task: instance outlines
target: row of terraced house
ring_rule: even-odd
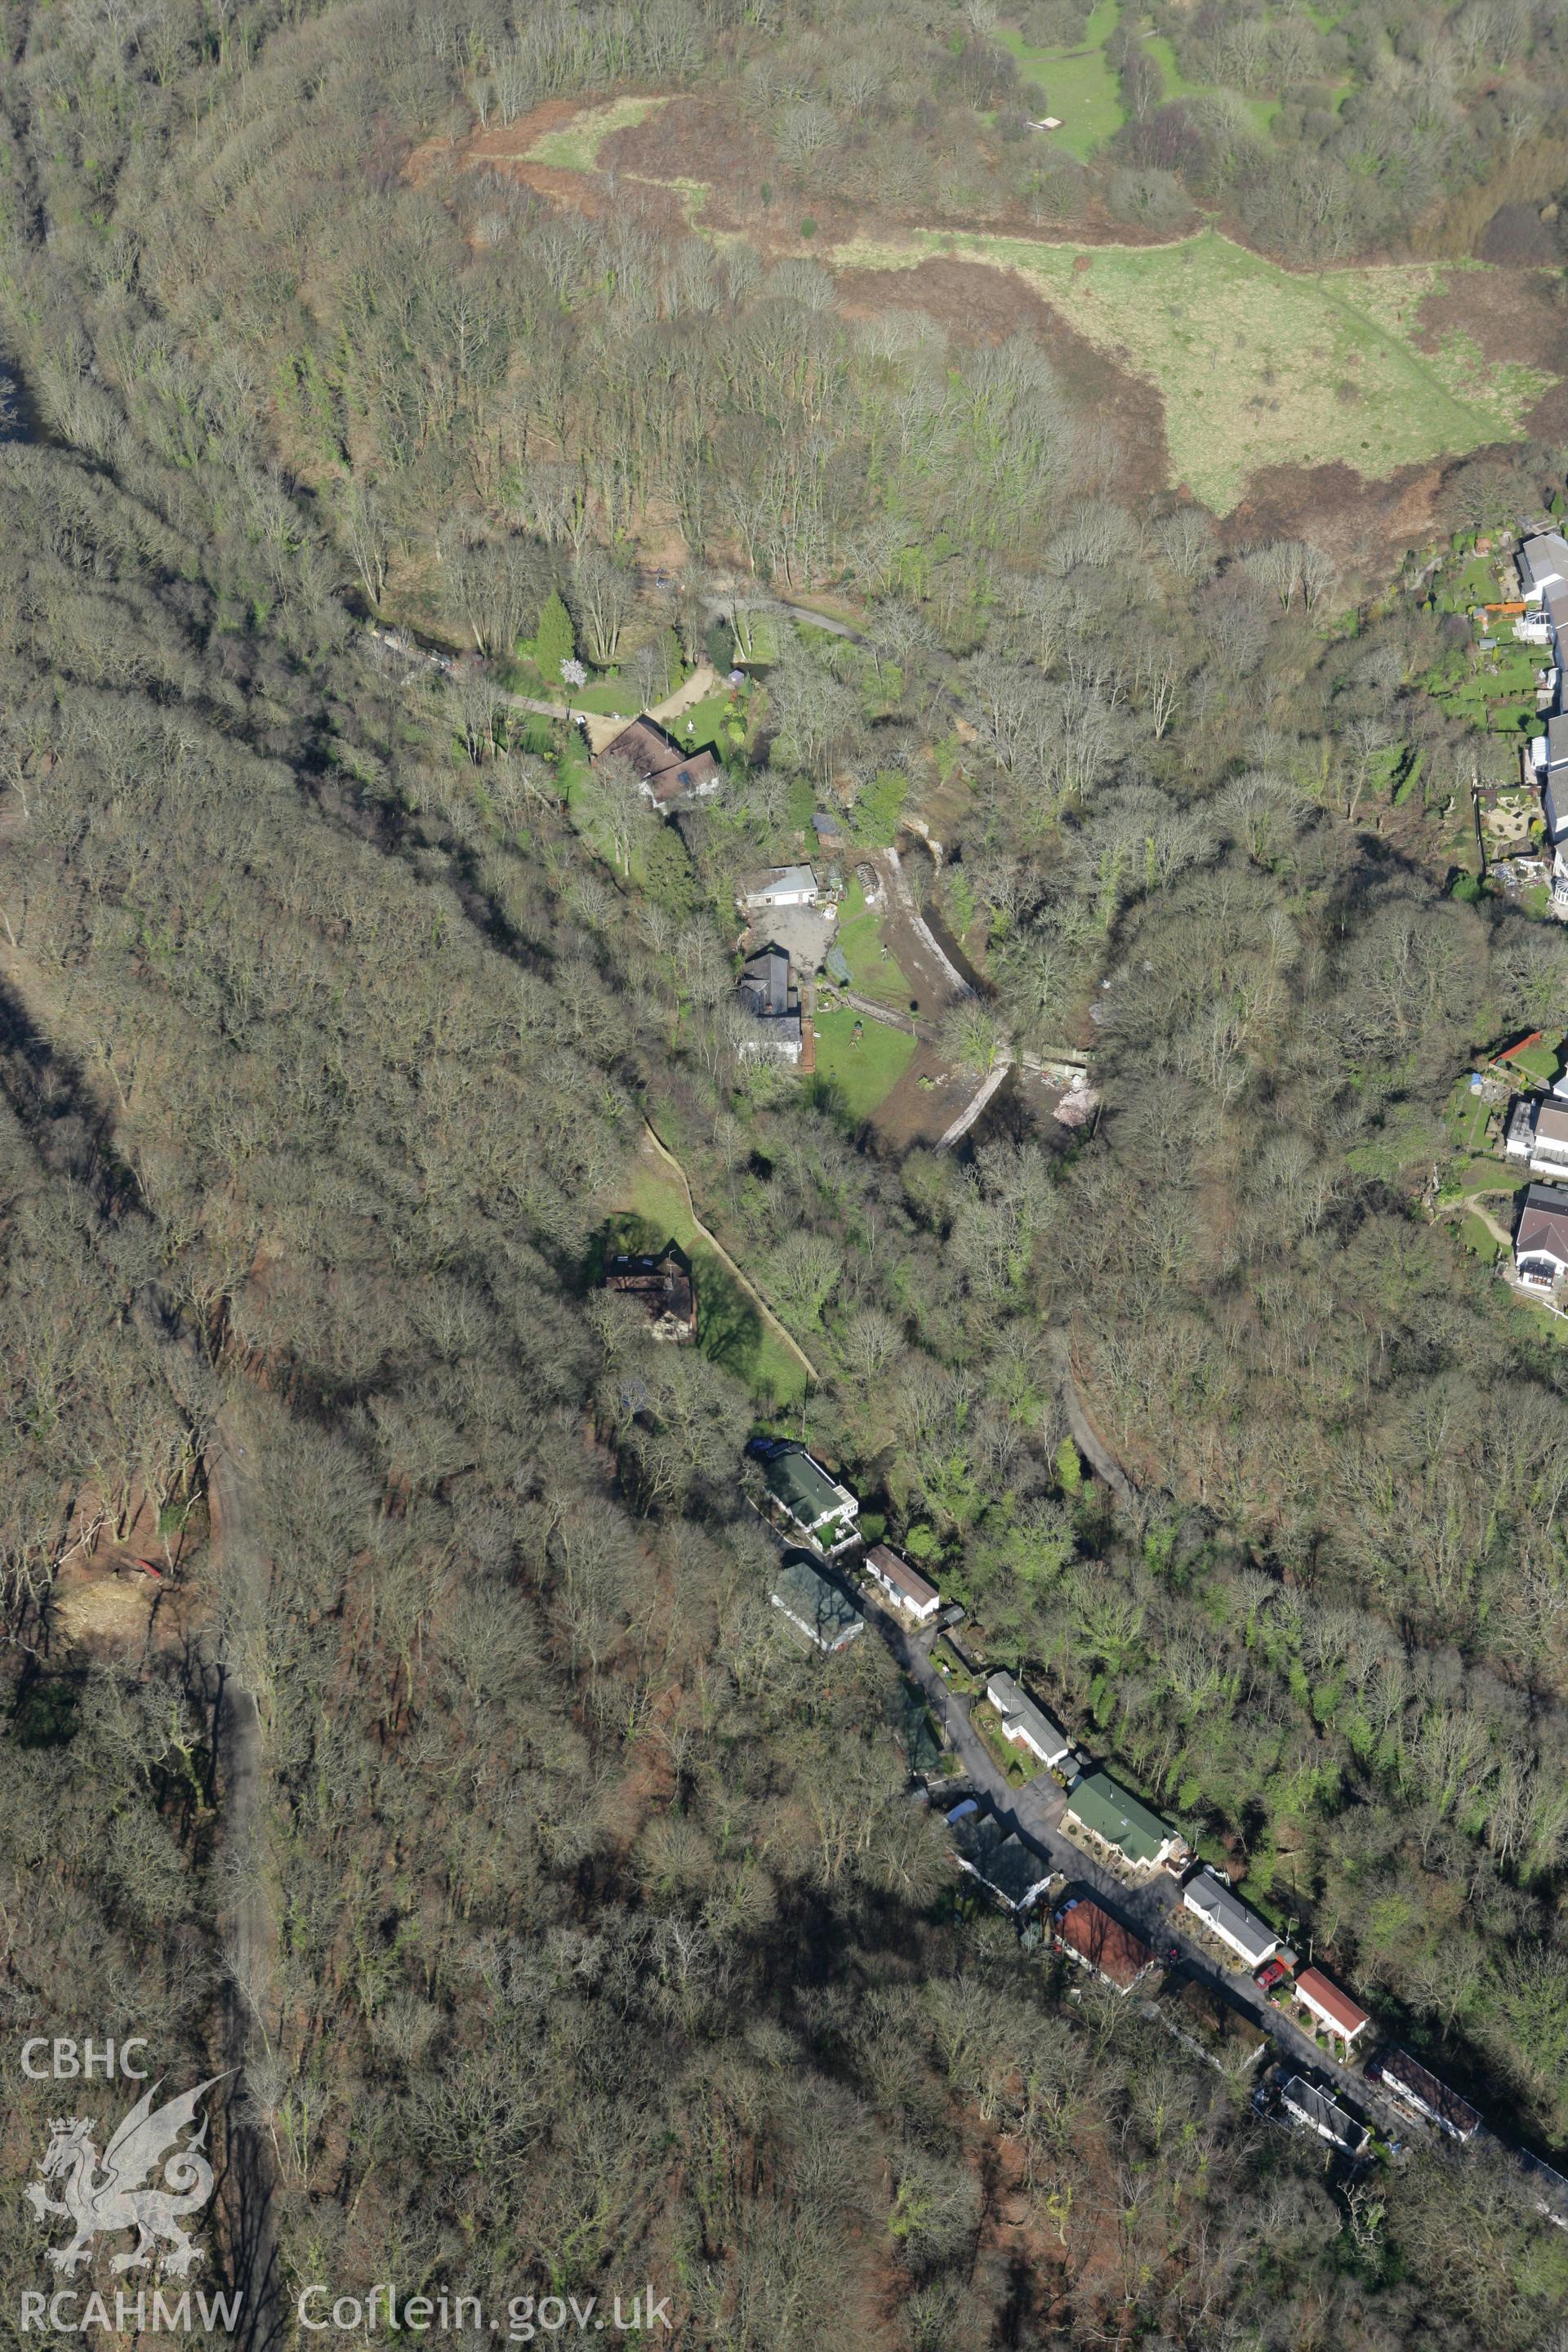
[[[1082,1847],[1134,1886],[1164,1870],[1179,1879],[1184,1909],[1226,1959],[1349,2064],[1373,2038],[1373,2019],[1317,1966],[1300,1967],[1276,1930],[1243,1900],[1227,1876],[1197,1861],[1178,1832],[1103,1770],[1079,1755],[1067,1732],[1012,1674],[996,1671],[984,1685],[1002,1738],[1066,1784],[1065,1822]],[[886,1544],[864,1545],[855,1493],[801,1442],[758,1438],[749,1450],[762,1469],[764,1511],[789,1546],[773,1574],[773,1606],[825,1656],[841,1652],[864,1631],[866,1617],[832,1571],[856,1554],[868,1583],[914,1627],[930,1626],[942,1608],[940,1591]],[[955,1863],[1022,1921],[1045,1893],[1053,1874],[1047,1857],[1021,1832],[967,1797],[947,1817],[948,1845]],[[1051,1916],[1051,1943],[1061,1955],[1125,1995],[1160,1968],[1160,1958],[1142,1937],[1097,1898],[1081,1892],[1068,1895]],[[1394,2105],[1461,2143],[1481,2128],[1477,2112],[1406,2052],[1384,2044],[1364,2069]],[[1364,2150],[1369,2135],[1325,2090],[1291,2075],[1279,2090],[1286,2116],[1352,2156]]]

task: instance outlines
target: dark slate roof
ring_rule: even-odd
[[[710,751],[687,751],[651,718],[645,715],[632,721],[597,756],[595,761],[616,757],[626,761],[662,807],[677,801],[686,793],[699,792],[720,777],[720,766]]]
[[[789,961],[787,951],[772,943],[748,960],[741,971],[740,992],[744,1003],[759,1018],[784,1014],[795,1009],[790,1004]]]
[[[1568,831],[1568,815],[1559,807],[1555,781],[1549,772],[1543,790],[1543,813],[1548,840],[1554,847]]]
[[[1068,1753],[1070,1744],[1064,1731],[1026,1691],[1014,1676],[1003,1671],[991,1675],[987,1686],[987,1697],[1005,1720],[1017,1719],[1048,1757],[1058,1758]]]
[[[949,1824],[949,1844],[977,1876],[1016,1907],[1050,1875],[1047,1859],[1010,1831],[993,1814],[976,1814]]]
[[[1239,1943],[1246,1953],[1263,1958],[1279,1938],[1235,1893],[1228,1882],[1206,1868],[1184,1889],[1184,1905]]]
[[[667,1312],[688,1323],[693,1319],[694,1294],[691,1264],[673,1240],[658,1255],[620,1253],[611,1256],[605,1265],[605,1287],[642,1299],[650,1319],[657,1321]]]
[[[1281,2098],[1305,2113],[1320,2131],[1352,2156],[1360,2152],[1368,2137],[1364,2126],[1324,2092],[1296,2075],[1281,2085]]]
[[[773,1575],[773,1595],[777,1604],[796,1622],[809,1628],[821,1647],[829,1650],[863,1625],[863,1616],[838,1587],[797,1552],[784,1559]]]
[[[1395,2094],[1404,2095],[1455,2137],[1466,2140],[1480,2128],[1481,2118],[1476,2110],[1402,2049],[1390,2045],[1378,2053],[1367,2070],[1373,2079],[1384,2082]]]

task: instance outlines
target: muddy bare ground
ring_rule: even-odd
[[[872,1114],[870,1128],[878,1146],[897,1155],[915,1145],[934,1146],[974,1095],[978,1082],[973,1071],[957,1069],[941,1057],[934,1047],[921,1044],[895,1086]]]

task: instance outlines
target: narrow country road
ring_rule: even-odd
[[[1129,1500],[1136,1491],[1120,1463],[1107,1446],[1089,1416],[1072,1366],[1070,1340],[1066,1331],[1058,1328],[1048,1329],[1045,1338],[1074,1444],[1121,1501]]]
[[[1011,1785],[972,1726],[966,1704],[952,1691],[930,1654],[935,1629],[912,1635],[874,1595],[857,1590],[854,1598],[903,1670],[918,1683],[970,1779],[1006,1824],[1029,1840],[1068,1881],[1088,1889],[1138,1932],[1162,1958],[1174,1945],[1190,1974],[1217,1986],[1250,2015],[1289,2063],[1331,2081],[1392,2135],[1409,2139],[1412,2126],[1385,2103],[1362,2075],[1333,2060],[1291,2021],[1270,2006],[1244,1968],[1221,1966],[1188,1932],[1178,1881],[1167,1872],[1154,1871],[1145,1884],[1130,1885],[1093,1859],[1062,1827],[1067,1792],[1045,1771],[1018,1790]]]
[[[254,1533],[253,1468],[239,1414],[225,1407],[205,1457],[214,1574],[219,1598],[219,1627],[204,1663],[216,1685],[215,1725],[225,1847],[234,1894],[228,1929],[225,2062],[243,2086],[247,2071],[268,2049],[267,2018],[271,2012],[272,1938],[265,1853],[266,1790],[263,1727],[255,1689],[268,1564]],[[235,2284],[243,2291],[244,2306],[236,2335],[247,2352],[268,2352],[287,2336],[276,2226],[276,2161],[271,2137],[240,2091],[227,2109],[230,2163],[223,2190]]]

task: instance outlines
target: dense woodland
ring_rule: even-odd
[[[1159,14],[1190,78],[1293,91],[1261,147],[1218,106],[1137,104],[1107,166],[1031,189],[1022,153],[984,163],[981,120],[1015,85],[983,10],[649,6],[506,16],[486,6],[7,6],[0,109],[0,331],[35,436],[0,446],[0,1565],[10,1651],[0,1779],[0,1978],[9,2030],[158,2031],[160,2065],[215,2071],[237,1884],[193,1648],[216,1625],[261,1703],[269,1795],[260,1873],[276,1930],[247,2106],[273,2148],[288,2283],[671,2293],[693,2345],[1562,2347],[1568,2251],[1495,2156],[1417,2153],[1362,2196],[1127,2004],[1068,1988],[964,1901],[891,1738],[900,1685],[874,1639],[823,1667],[782,1635],[738,1465],[774,1408],[714,1352],[658,1351],[591,1286],[595,1246],[650,1111],[825,1371],[810,1433],[1079,1734],[1120,1766],[1492,2118],[1561,2164],[1568,2148],[1568,1362],[1421,1206],[1454,1073],[1499,1034],[1564,1017],[1562,932],[1449,890],[1436,821],[1485,751],[1422,688],[1444,626],[1390,580],[1348,581],[1307,541],[1240,547],[1191,500],[1125,493],[1125,452],[1029,339],[967,344],[919,318],[850,321],[815,264],[552,209],[493,174],[409,173],[420,142],[555,93],[714,79],[796,174],[908,172],[895,202],[1172,212],[1215,194],[1282,253],[1391,249],[1562,127],[1563,16],[1497,0],[1317,14],[1215,4]],[[830,793],[850,816],[889,773],[942,814],[950,852],[936,910],[972,944],[987,992],[949,1039],[960,1057],[1092,1034],[1106,1114],[1076,1150],[1017,1123],[962,1155],[879,1153],[819,1089],[737,1055],[731,892]],[[867,642],[790,640],[715,803],[674,827],[604,776],[565,795],[569,745],[518,723],[487,673],[409,675],[363,632],[372,612],[504,659],[558,604],[594,660],[696,656],[732,580],[847,587]],[[49,1606],[79,1503],[199,1515],[213,1446],[246,1443],[269,1580],[239,1591],[196,1542],[167,1639],[142,1657],[72,1649]],[[1440,528],[1502,522],[1562,489],[1566,453],[1528,442],[1451,470]],[[1056,1337],[1135,1490],[1116,1504],[1064,1444]],[[8,2079],[6,2177],[26,2176],[58,2092]],[[15,2195],[0,2201],[5,2294],[36,2284],[37,2237]],[[1426,798],[1391,806],[1386,752],[1419,750]],[[1083,12],[1040,0],[1030,37],[1071,39]],[[689,559],[661,583],[636,558],[676,532]]]

